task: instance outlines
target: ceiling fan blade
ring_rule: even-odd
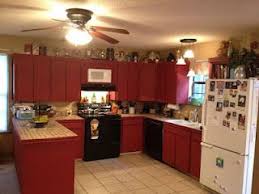
[[[57,25],[53,26],[40,28],[36,28],[30,29],[21,30],[21,32],[28,32],[35,31],[48,30],[57,28],[63,25]]]
[[[119,41],[115,39],[100,32],[94,30],[90,30],[89,33],[94,36],[106,41],[112,44],[116,44],[120,42]]]
[[[118,33],[125,34],[129,34],[129,32],[128,31],[124,29],[114,28],[107,27],[97,26],[91,26],[91,28],[93,28],[98,31],[104,31]]]
[[[25,5],[18,5],[10,4],[0,3],[0,9],[10,9],[25,10],[40,11],[48,11],[48,9],[46,9],[38,7],[31,6]]]

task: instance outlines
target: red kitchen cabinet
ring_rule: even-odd
[[[184,127],[177,126],[174,131],[176,136],[175,138],[175,142],[176,146],[175,151],[176,156],[175,161],[175,168],[183,172],[188,173],[189,173],[190,163],[190,141],[191,133],[189,129],[187,129]]]
[[[163,142],[163,161],[168,164],[183,172],[188,173],[189,173],[190,165],[190,144],[191,132],[189,128],[184,127],[172,124],[165,123],[164,125]]]
[[[188,65],[176,65],[176,63],[166,63],[165,83],[165,88],[166,86],[165,93],[165,100],[167,103],[176,104],[186,104],[188,101],[188,96],[189,78],[187,77],[188,69]]]
[[[138,63],[131,62],[129,63],[128,64],[128,69],[127,80],[128,78],[127,87],[127,97],[129,101],[136,101],[138,99],[139,89],[139,78]]]
[[[58,122],[78,135],[78,137],[77,141],[74,142],[75,146],[74,146],[76,150],[75,153],[75,157],[78,158],[83,158],[84,152],[84,146],[85,128],[85,124],[83,119],[81,120],[59,120]]]
[[[81,93],[81,67],[82,61],[80,60],[70,60],[67,62],[66,79],[66,101],[80,101]]]
[[[108,69],[112,70],[112,83],[116,85],[117,81],[117,63],[116,61],[102,60],[95,60],[89,59],[91,60],[84,60],[81,69],[81,82],[82,84],[86,84],[88,81],[88,70],[89,68],[96,69]]]
[[[119,62],[117,66],[118,72],[118,77],[116,86],[117,90],[117,100],[123,101],[124,100],[128,100],[128,63],[124,62]]]
[[[175,165],[175,150],[176,138],[172,130],[170,125],[164,124],[163,135],[163,161],[169,165],[174,167]]]
[[[139,66],[139,82],[137,86],[138,86],[139,90],[139,94],[138,99],[141,101],[155,101],[156,99],[157,72],[157,64],[155,63],[140,63]]]
[[[34,67],[33,62],[32,55],[17,54],[13,54],[13,60],[14,80],[14,97],[15,101],[28,102],[33,102],[34,100]]]
[[[142,151],[143,149],[143,118],[141,117],[124,117],[122,120],[121,139],[121,153],[131,152]]]
[[[53,57],[51,63],[51,89],[50,87],[51,91],[50,100],[53,101],[58,101],[63,102],[61,101],[66,101],[66,71],[67,59]]]
[[[191,152],[190,161],[191,159],[190,166],[190,174],[195,177],[198,178],[200,177],[201,158],[201,144],[200,146],[201,140],[201,131],[195,131],[193,130],[191,137]]]
[[[160,62],[162,63],[158,63],[157,68],[157,76],[156,93],[156,101],[161,102],[166,102],[166,79],[165,79],[167,63],[166,63]]]
[[[34,74],[34,101],[49,101],[50,97],[50,90],[51,80],[50,76],[51,66],[51,61],[50,57],[44,56],[33,56]]]

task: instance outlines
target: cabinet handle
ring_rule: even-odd
[[[200,142],[201,146],[203,146],[207,148],[212,149],[214,146],[206,144],[206,143],[201,142],[201,144]]]

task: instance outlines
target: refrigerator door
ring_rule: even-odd
[[[246,184],[247,178],[247,173],[246,168],[247,166],[248,156],[242,156],[238,154],[225,150],[203,143],[202,144],[202,152],[201,167],[200,182],[204,185],[220,193],[225,194],[246,194],[251,193],[251,186],[249,191]]]
[[[206,95],[203,107],[203,116],[202,120],[203,124],[203,134],[202,141],[209,144],[244,155],[251,153],[251,147],[254,148],[256,133],[256,123],[258,108],[258,95],[259,91],[257,85],[258,81],[252,80],[208,80],[206,84]]]

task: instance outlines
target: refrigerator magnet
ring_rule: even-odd
[[[223,108],[223,103],[221,102],[217,102],[216,111],[221,112]]]
[[[226,87],[225,85],[226,89],[237,89],[237,82],[226,82]]]
[[[215,100],[215,96],[213,95],[208,95],[208,101],[210,101],[214,102]]]
[[[232,112],[232,117],[236,117],[237,116],[237,112],[233,111],[235,112]]]
[[[235,98],[237,95],[238,91],[233,89],[230,89],[229,94],[232,98]]]
[[[218,94],[217,92],[218,96],[223,96],[224,90],[222,89],[218,89]]]
[[[235,102],[230,102],[230,104],[229,104],[231,108],[235,108]]]
[[[238,106],[241,107],[245,107],[246,101],[246,96],[240,95],[238,95]]]
[[[229,107],[229,100],[224,100],[223,103],[224,108],[225,107]]]
[[[225,116],[225,117],[228,121],[231,117],[231,112],[229,111],[228,110]]]
[[[245,130],[245,115],[239,114],[238,117],[238,129],[243,130]]]
[[[240,85],[240,91],[242,91],[246,92],[247,90],[247,85],[248,85],[247,81],[243,81]]]
[[[210,84],[209,90],[212,92],[216,91],[215,90],[215,81],[211,81]]]
[[[219,90],[223,90],[225,87],[225,82],[223,81],[217,81],[216,84],[217,89]]]

